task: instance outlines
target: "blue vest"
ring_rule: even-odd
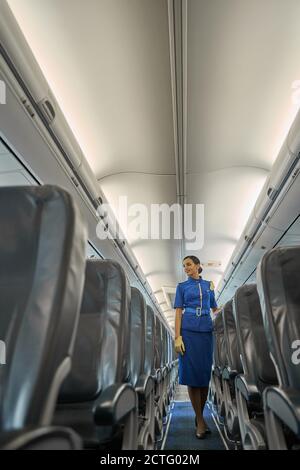
[[[211,332],[213,328],[212,320],[210,314],[210,308],[215,308],[217,306],[211,282],[201,279],[203,278],[195,279],[189,277],[188,280],[178,284],[175,297],[174,308],[184,308],[182,318],[181,329],[186,330],[200,332]]]

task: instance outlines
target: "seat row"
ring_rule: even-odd
[[[257,267],[257,284],[246,284],[237,289],[233,298],[225,304],[220,314],[215,318],[214,325],[215,346],[210,395],[215,412],[228,438],[246,449],[297,449],[300,443],[300,256],[300,246],[274,248],[266,253]]]
[[[0,365],[0,447],[6,449],[42,448],[153,449],[163,433],[163,427],[175,389],[177,369],[171,334],[137,288],[130,286],[123,268],[114,260],[85,260],[86,233],[81,216],[69,194],[56,187],[0,188],[0,338],[6,349],[5,364]]]

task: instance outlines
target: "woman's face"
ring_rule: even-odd
[[[198,269],[200,268],[200,264],[195,264],[192,259],[188,258],[183,261],[183,265],[185,273],[189,276],[197,276],[198,274]]]

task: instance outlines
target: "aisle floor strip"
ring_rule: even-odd
[[[224,438],[223,434],[217,421],[213,413],[210,408],[210,412],[216,427],[218,431],[223,443],[226,450],[229,450],[229,448],[225,439]]]
[[[162,443],[161,450],[164,450],[165,445],[167,437],[168,437],[169,430],[172,417],[173,413],[171,411],[168,422],[166,429],[165,435]]]

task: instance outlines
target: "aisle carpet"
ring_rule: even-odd
[[[200,440],[195,437],[195,428],[194,423],[195,415],[192,407],[190,401],[176,401],[173,408],[169,430],[165,445],[165,450],[224,450],[225,448],[221,438],[212,418],[209,411],[208,407],[205,407],[204,414],[205,420],[213,433],[209,435],[204,440]]]

